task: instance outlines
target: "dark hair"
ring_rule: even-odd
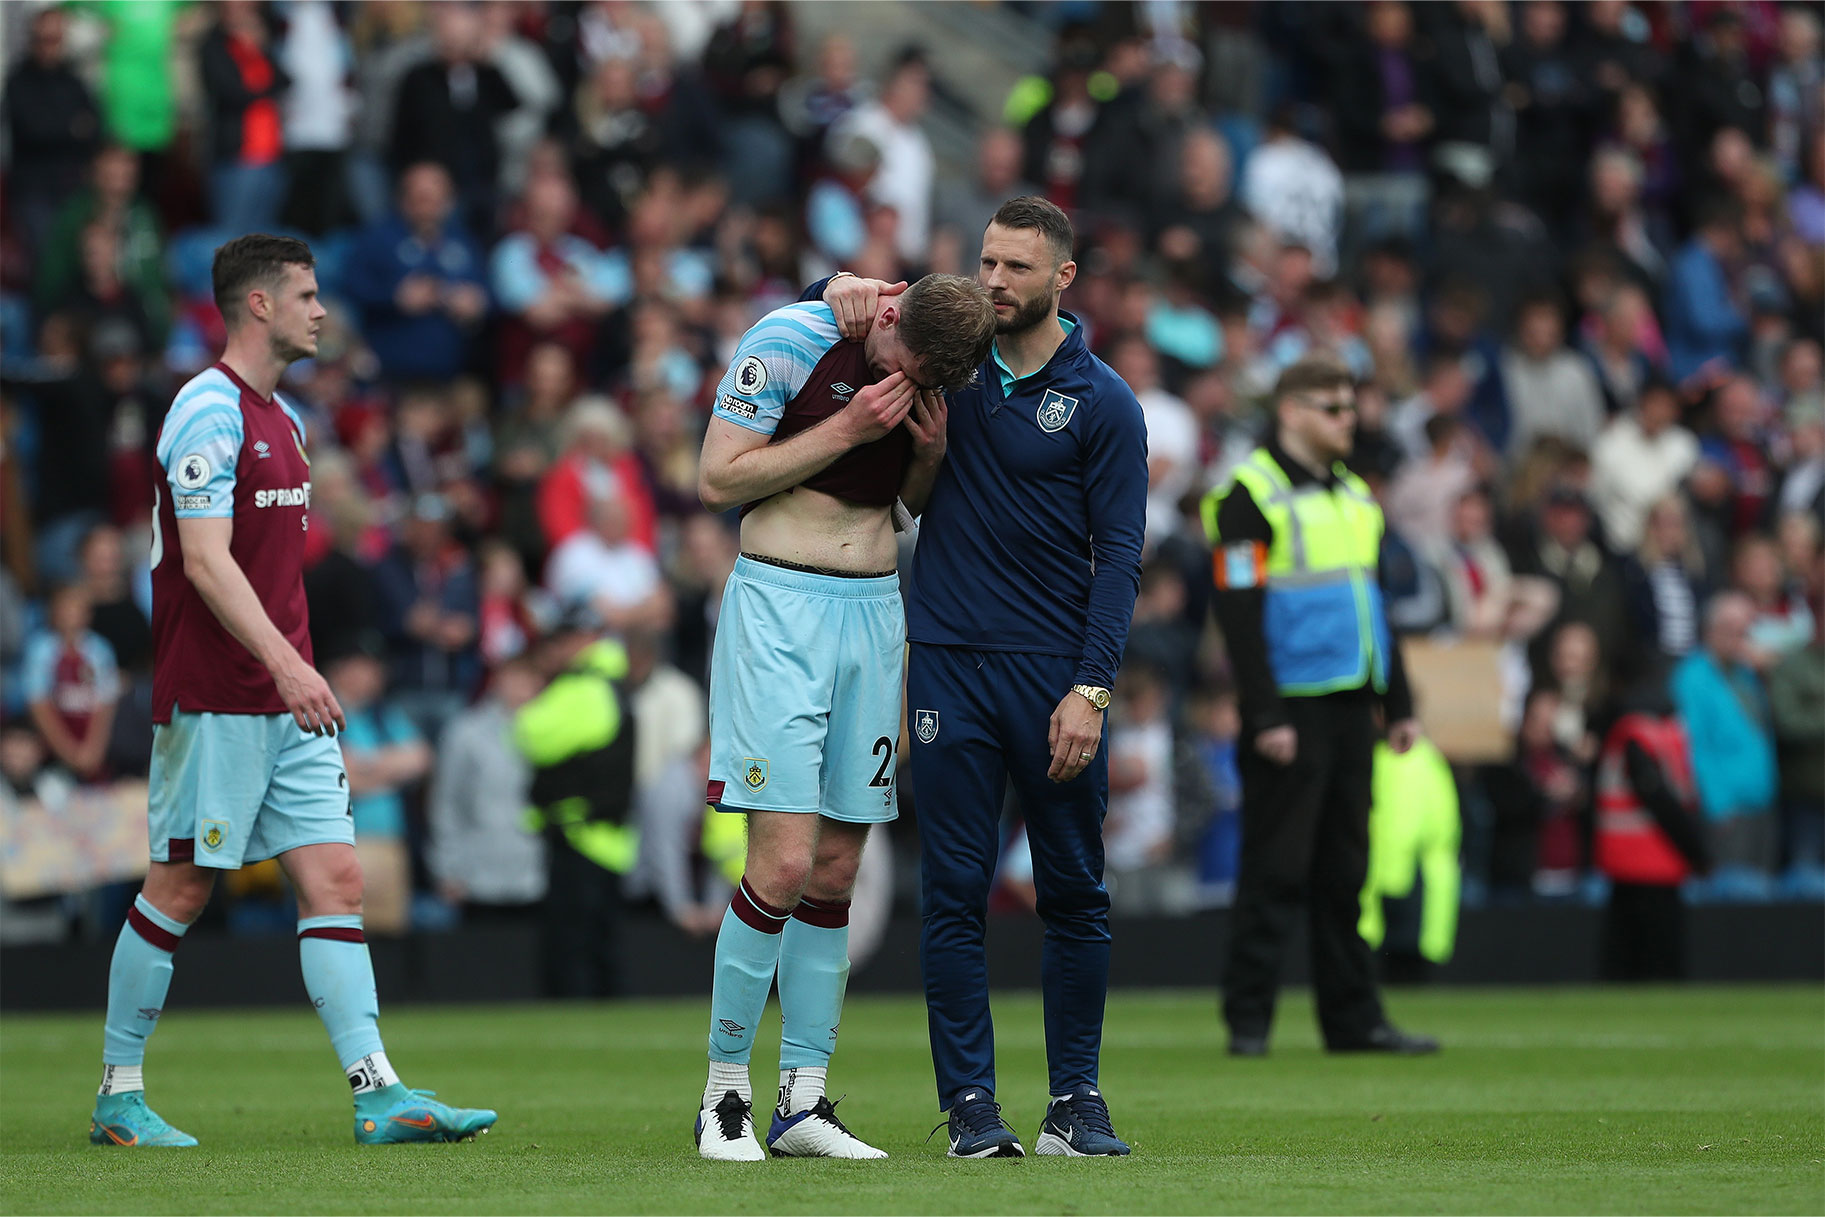
[[[1514,311],[1514,318],[1517,328],[1527,314],[1541,310],[1551,310],[1557,320],[1563,324],[1565,317],[1564,303],[1556,292],[1548,290],[1538,290],[1525,294],[1517,304]]]
[[[1429,447],[1436,448],[1443,442],[1454,437],[1462,425],[1455,416],[1443,414],[1435,414],[1425,420],[1424,430]]]
[[[1272,396],[1276,402],[1295,394],[1353,386],[1355,380],[1347,365],[1335,356],[1325,352],[1317,352],[1301,358],[1284,369],[1275,384]]]
[[[986,290],[974,280],[949,274],[929,274],[918,280],[901,296],[899,332],[909,352],[922,361],[924,378],[930,387],[947,391],[961,388],[971,383],[992,346],[996,325],[995,310]]]
[[[1734,231],[1743,223],[1744,210],[1740,202],[1732,195],[1716,194],[1702,200],[1695,209],[1694,230],[1701,231],[1717,228],[1727,228]]]
[[[213,296],[226,324],[233,328],[244,315],[244,295],[253,287],[276,287],[283,277],[285,267],[292,265],[314,268],[314,257],[307,243],[297,239],[256,232],[234,239],[217,248],[212,267]]]
[[[1044,237],[1057,266],[1071,259],[1075,246],[1075,233],[1069,217],[1058,206],[1039,196],[1029,195],[1014,198],[1004,203],[993,216],[992,222],[1005,228],[1035,230]]]

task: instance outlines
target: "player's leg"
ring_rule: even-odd
[[[92,1143],[131,1146],[189,1146],[195,1139],[170,1127],[144,1103],[143,1063],[147,1040],[161,1015],[173,972],[174,953],[184,934],[206,906],[218,869],[238,867],[264,791],[267,773],[264,733],[253,716],[175,714],[171,723],[156,726],[150,774],[148,819],[151,862],[147,879],[121,931],[110,965],[103,1076],[91,1125]]]
[[[748,813],[748,846],[743,878],[732,897],[717,937],[712,988],[708,1074],[695,1130],[700,1155],[713,1160],[751,1161],[765,1158],[752,1123],[752,1088],[749,1071],[754,1036],[780,963],[783,928],[790,919],[811,870],[819,818],[814,814],[753,810]]]
[[[802,898],[783,929],[778,977],[782,1022],[779,1100],[767,1141],[776,1154],[878,1159],[886,1154],[860,1140],[842,1124],[825,1092],[828,1066],[835,1043],[849,971],[849,912],[870,825],[897,817],[896,755],[900,738],[904,652],[904,614],[896,578],[829,580],[838,620],[832,638],[838,654],[830,723],[825,742],[820,793],[821,817],[813,867]]]
[[[362,919],[362,874],[354,848],[347,782],[338,745],[330,738],[302,734],[288,717],[273,716],[279,756],[249,856],[277,856],[297,892],[299,957],[306,993],[317,1010],[351,1090],[355,1108],[355,1139],[362,1144],[463,1140],[487,1131],[498,1117],[492,1110],[453,1108],[405,1087],[389,1062],[378,1027],[377,990]]]
[[[782,931],[778,979],[782,1020],[779,1098],[766,1142],[777,1155],[869,1159],[888,1156],[857,1137],[838,1118],[826,1091],[827,1070],[836,1041],[850,966],[847,949],[850,905],[869,826],[822,818],[813,866],[802,897]]]
[[[1258,753],[1248,732],[1239,744],[1238,761],[1243,790],[1241,856],[1229,951],[1223,978],[1223,1015],[1230,1031],[1230,1053],[1245,1056],[1264,1055],[1273,1018],[1285,943],[1304,900],[1320,805],[1329,781],[1332,743],[1311,708],[1312,699],[1289,698],[1284,704],[1297,733],[1297,756],[1290,765],[1278,765]]]
[[[96,1144],[135,1146],[194,1146],[197,1140],[167,1125],[144,1101],[143,1064],[147,1041],[161,1015],[173,972],[173,956],[184,933],[207,904],[215,873],[186,862],[154,862],[120,933],[110,966],[102,1077],[91,1125],[91,1141]]]
[[[1046,775],[1050,765],[1049,726],[1061,695],[1074,681],[1075,662],[1057,657],[1006,654],[990,657],[1000,701],[1009,772],[1025,815],[1039,913],[1045,925],[1041,965],[1049,1088],[1048,1110],[1035,1142],[1035,1152],[1042,1155],[1113,1156],[1129,1154],[1129,1146],[1116,1136],[1097,1080],[1110,959],[1109,898],[1103,879],[1102,825],[1107,809],[1108,749],[1100,746],[1086,768],[1069,782],[1054,782]]]
[[[824,598],[807,594],[794,582],[815,578],[742,559],[726,585],[712,657],[710,708],[711,764],[707,800],[728,812],[748,813],[746,868],[717,935],[709,1030],[707,1079],[694,1132],[701,1155],[716,1160],[763,1160],[766,1155],[753,1131],[750,1064],[753,1036],[778,969],[783,929],[810,873],[817,834],[820,771],[835,674],[820,640],[833,637]]]
[[[1017,1136],[1002,1121],[994,1101],[995,1067],[984,936],[988,897],[1000,851],[1000,814],[1007,782],[1002,753],[996,734],[984,653],[914,643],[908,662],[907,712],[911,742],[910,771],[921,836],[922,968],[928,1008],[928,1025],[940,1108],[949,1111],[951,1156],[1023,1157]]]

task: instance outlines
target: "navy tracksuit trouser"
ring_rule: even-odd
[[[939,1105],[947,1109],[961,1087],[995,1087],[994,1052],[984,938],[986,909],[1001,844],[1000,815],[1006,786],[1011,780],[1026,821],[1044,936],[1041,966],[1050,1093],[1096,1084],[1111,950],[1101,831],[1107,805],[1108,765],[1104,746],[1080,776],[1063,784],[1048,780],[1050,717],[1072,685],[1078,661],[1073,658],[913,644],[909,661],[907,698],[912,781],[922,849],[922,963]]]

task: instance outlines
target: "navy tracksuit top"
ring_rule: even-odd
[[[1076,318],[1061,312],[1069,334],[1043,368],[1003,389],[1008,373],[992,353],[976,386],[949,394],[948,447],[924,516],[913,559],[908,606],[908,637],[918,643],[1078,658],[1075,682],[1113,688],[1132,617],[1140,573],[1147,485],[1146,435],[1142,412],[1130,387],[1088,349]]]

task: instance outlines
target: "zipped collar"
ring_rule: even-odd
[[[1064,339],[1044,364],[1026,376],[1016,377],[1002,360],[998,349],[992,345],[990,361],[996,372],[1001,396],[1005,398],[1014,394],[1022,383],[1040,376],[1049,368],[1075,362],[1087,352],[1083,327],[1078,318],[1066,311],[1060,309],[1058,316],[1065,333]]]

